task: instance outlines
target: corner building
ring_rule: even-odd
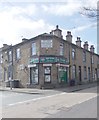
[[[62,32],[58,27],[58,25],[57,25],[55,30],[51,31],[49,34],[47,33],[42,34],[30,39],[26,39],[26,38],[22,39],[22,42],[13,46],[11,46],[4,44],[4,45],[0,54],[1,54],[0,64],[2,68],[3,72],[2,73],[2,81],[4,82],[7,80],[16,80],[16,79],[20,80],[20,87],[43,88],[42,87],[48,88],[55,87],[59,87],[66,86],[70,85],[70,81],[73,80],[76,84],[80,84],[90,82],[97,81],[98,75],[98,71],[97,67],[99,60],[99,55],[95,53],[94,52],[94,47],[92,44],[90,47],[90,52],[88,49],[88,42],[86,41],[83,46],[83,49],[81,46],[81,41],[80,37],[77,37],[76,45],[72,43],[72,36],[70,31],[67,31],[66,40],[63,39]]]

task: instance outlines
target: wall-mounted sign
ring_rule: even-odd
[[[57,62],[57,57],[41,57],[40,59],[40,63],[53,63]]]
[[[68,64],[69,63],[66,58],[57,57],[53,56],[49,57],[42,57],[38,58],[40,57],[35,58],[31,58],[29,62],[29,64],[43,63],[46,64],[55,63]]]
[[[39,63],[39,58],[31,58],[29,63],[31,64],[35,63]]]

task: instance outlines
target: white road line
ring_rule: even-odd
[[[44,99],[57,96],[62,95],[67,93],[64,92],[62,93],[53,95],[47,96],[36,98],[33,99],[20,102],[9,104],[8,105],[8,106],[12,106],[25,103],[38,100]]]

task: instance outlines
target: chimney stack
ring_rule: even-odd
[[[88,50],[88,46],[89,46],[87,41],[86,41],[83,46],[84,46],[84,49]]]
[[[81,47],[81,44],[82,40],[81,42],[80,37],[77,37],[76,45],[80,47]]]
[[[95,49],[93,45],[91,45],[90,50],[93,54],[94,53],[94,49]]]
[[[72,43],[72,38],[71,31],[67,31],[66,39],[67,41]]]
[[[58,25],[56,25],[56,29],[54,30],[52,30],[54,31],[50,33],[58,37],[62,38],[62,30],[59,29]]]

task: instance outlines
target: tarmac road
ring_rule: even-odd
[[[76,116],[83,118],[81,117],[85,118],[87,113],[90,117],[90,115],[91,113],[93,117],[95,117],[97,113],[97,104],[96,99],[97,93],[97,89],[96,87],[92,87],[87,89],[74,92],[71,93],[61,92],[60,91],[56,92],[51,91],[51,93],[47,91],[47,94],[41,95],[39,97],[39,95],[25,94],[17,93],[19,94],[7,92],[6,91],[3,97],[5,97],[5,100],[11,101],[12,102],[4,102],[7,103],[3,105],[5,105],[3,108],[3,117],[10,118],[45,118],[51,115],[53,118],[53,116],[58,114],[61,119],[62,115],[63,117],[65,113],[63,113],[63,112],[65,108],[69,110],[72,108],[71,113],[75,114],[75,117],[78,117]],[[71,115],[68,111],[67,114],[65,117]],[[14,100],[18,99],[20,101],[14,101]],[[81,114],[82,112],[83,110],[83,113],[86,113],[86,114]],[[12,97],[13,101],[13,103],[11,100]],[[7,95],[9,94],[10,96],[8,97]],[[85,109],[85,110],[83,109],[84,107]],[[91,100],[92,98],[92,102]],[[17,97],[19,98],[16,98]],[[83,104],[84,103],[86,104]]]

